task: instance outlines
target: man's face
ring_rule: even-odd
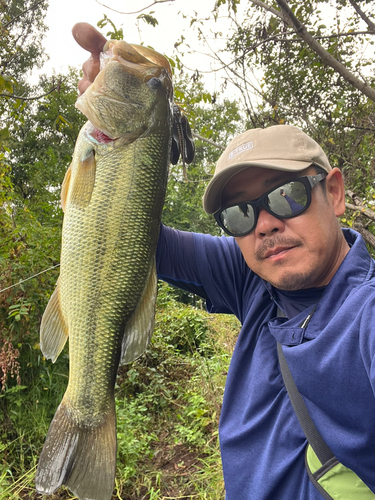
[[[337,217],[345,212],[344,189],[341,173],[338,169],[333,169],[325,179],[326,191],[318,184],[312,191],[312,201],[308,209],[297,217],[280,220],[263,209],[260,210],[257,225],[251,233],[242,237],[237,237],[236,240],[248,266],[258,275],[279,289],[288,290],[296,290],[324,286],[331,280],[349,249],[338,224]],[[295,173],[251,167],[237,174],[228,182],[223,191],[222,200],[222,207],[256,199],[273,187],[302,176],[316,174],[314,167]]]

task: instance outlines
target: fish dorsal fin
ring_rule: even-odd
[[[61,203],[62,209],[65,213],[66,202],[70,183],[71,177],[71,165],[70,165],[67,171],[66,171],[61,190]]]
[[[40,347],[43,354],[47,359],[51,359],[54,363],[64,347],[68,337],[68,327],[61,310],[59,287],[59,282],[57,282],[57,286],[50,299],[42,318],[40,333]]]
[[[82,208],[87,207],[90,202],[95,183],[96,167],[95,155],[93,149],[89,149],[83,158],[79,159],[72,169],[72,173],[67,203]]]
[[[147,282],[138,305],[132,316],[125,327],[124,335],[122,343],[121,364],[130,363],[139,357],[145,350],[153,333],[155,321],[155,305],[157,294],[157,278],[155,260],[154,258]]]

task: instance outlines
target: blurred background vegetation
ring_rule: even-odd
[[[201,208],[203,191],[213,172],[215,162],[230,139],[247,128],[286,123],[300,126],[323,146],[333,165],[343,169],[347,184],[347,212],[341,221],[343,226],[353,227],[362,233],[372,254],[375,248],[374,132],[375,128],[374,99],[371,93],[352,85],[351,75],[362,81],[364,87],[374,91],[374,61],[364,49],[372,46],[375,29],[371,0],[341,0],[300,2],[220,0],[212,3],[212,16],[227,16],[226,44],[222,51],[213,54],[226,72],[228,84],[238,87],[239,98],[231,101],[222,93],[209,94],[201,75],[184,67],[185,40],[178,44],[178,53],[169,54],[174,71],[175,97],[187,116],[196,137],[196,158],[184,177],[182,165],[172,166],[162,222],[178,229],[220,234],[213,221]],[[74,108],[79,70],[71,69],[68,73],[41,77],[35,86],[28,83],[29,70],[43,65],[44,59],[41,42],[47,29],[44,22],[48,2],[27,0],[0,0],[0,459],[0,500],[37,499],[33,484],[36,465],[50,422],[66,388],[68,373],[68,349],[64,350],[54,365],[45,360],[39,349],[39,327],[42,315],[58,276],[62,215],[59,201],[61,182],[69,165],[76,138],[85,118]],[[114,497],[121,500],[186,498],[224,499],[217,430],[226,375],[239,328],[238,320],[228,315],[213,316],[206,313],[201,299],[160,283],[155,333],[146,354],[133,363],[120,369],[116,389],[118,428],[118,467]],[[341,73],[331,66],[313,43],[308,43],[296,30],[295,19],[300,22],[316,43],[343,66]],[[191,29],[204,42],[207,38],[202,20],[198,16],[191,20]],[[122,34],[106,17],[99,26],[112,26],[114,37]],[[62,488],[53,498],[73,498]],[[334,15],[327,20],[326,7],[330,7]],[[239,23],[236,16],[240,6],[244,6]],[[35,275],[34,278],[12,287],[21,280]],[[156,18],[146,16],[144,21],[154,23]]]

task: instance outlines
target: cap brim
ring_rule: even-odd
[[[221,207],[221,202],[222,192],[225,186],[234,175],[250,167],[255,167],[285,171],[300,171],[306,169],[313,164],[310,162],[302,161],[280,160],[275,160],[274,164],[272,159],[266,162],[252,161],[239,163],[226,168],[221,172],[214,176],[208,184],[203,197],[203,207],[206,213],[212,214],[218,211]]]

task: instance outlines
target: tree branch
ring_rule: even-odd
[[[225,147],[217,143],[202,136],[194,132],[192,132],[192,135],[203,142],[205,142],[219,149],[224,150],[225,150]]]
[[[157,4],[168,2],[172,2],[176,0],[156,0],[151,4],[137,11],[131,12],[121,12],[110,7],[96,0],[96,3],[112,11],[120,14],[127,15],[137,14]]]
[[[375,132],[375,128],[364,127],[360,126],[344,124],[339,122],[334,122],[330,120],[323,118],[320,119],[325,122],[329,125],[333,126],[337,128],[339,127],[352,129],[356,130],[360,130],[372,132]]]
[[[285,0],[276,0],[281,9],[288,18],[287,25],[294,27],[296,32],[322,60],[327,65],[334,69],[338,73],[351,85],[359,90],[371,100],[375,102],[375,90],[371,88],[368,84],[355,77],[343,64],[338,61],[325,49],[309,34],[305,26],[297,19],[289,5]]]
[[[31,10],[35,9],[38,6],[46,0],[40,0],[28,8],[21,12],[20,13],[5,24],[1,27],[4,29],[5,29],[16,21],[17,19]]]
[[[203,69],[198,72],[203,73],[209,73],[218,72],[242,60],[245,55],[253,51],[261,46],[273,41],[284,43],[304,43],[304,40],[300,39],[292,38],[281,38],[277,35],[273,35],[256,43],[245,49],[241,55],[237,57],[227,64],[223,63],[223,65],[218,68],[213,69],[204,71]],[[329,35],[325,36],[319,36],[313,37],[317,40],[322,39],[326,39],[351,36],[366,34],[375,35],[374,33],[367,31],[360,31],[358,32],[353,32],[334,34]],[[193,69],[185,66],[189,71],[194,71]],[[292,32],[287,33],[291,34]]]
[[[345,192],[345,194],[351,198],[356,206],[362,206],[362,202],[360,198],[352,191],[348,189]]]
[[[346,202],[345,203],[346,208],[353,211],[359,211],[361,216],[362,214],[371,220],[375,221],[375,215],[373,212],[362,205],[362,201],[354,192],[350,190],[346,190],[345,193],[348,196],[353,200],[354,205]],[[369,231],[365,228],[364,224],[359,221],[354,221],[353,228],[359,232],[367,243],[375,249],[375,236]]]
[[[323,35],[313,37],[314,40],[328,39],[335,38],[346,37],[360,35],[375,35],[375,32],[369,31],[358,31],[356,32],[352,31],[354,32],[340,33],[327,35],[323,36]],[[276,36],[273,36],[266,40],[267,41],[271,39],[273,39],[277,41],[296,42],[303,42],[304,40],[297,39],[293,38],[295,39],[280,38]]]
[[[285,23],[290,24],[289,20],[287,15],[282,11],[281,12],[274,8],[266,4],[260,0],[250,0],[253,4],[258,6],[270,12],[285,22]]]
[[[37,100],[50,94],[54,91],[60,89],[61,85],[61,81],[60,81],[46,93],[38,96],[32,97],[15,96],[15,95],[3,93],[0,93],[0,97],[11,98],[26,101]]]
[[[353,228],[361,234],[364,239],[371,247],[375,248],[375,237],[371,232],[366,229],[365,228],[363,224],[359,222],[355,222],[353,226]]]
[[[365,22],[368,26],[369,30],[375,33],[375,25],[367,16],[361,9],[357,3],[353,0],[349,0],[349,1],[358,14]]]
[[[361,215],[363,215],[372,220],[375,221],[375,213],[363,206],[352,205],[352,204],[345,202],[345,207],[353,211],[359,211]]]

